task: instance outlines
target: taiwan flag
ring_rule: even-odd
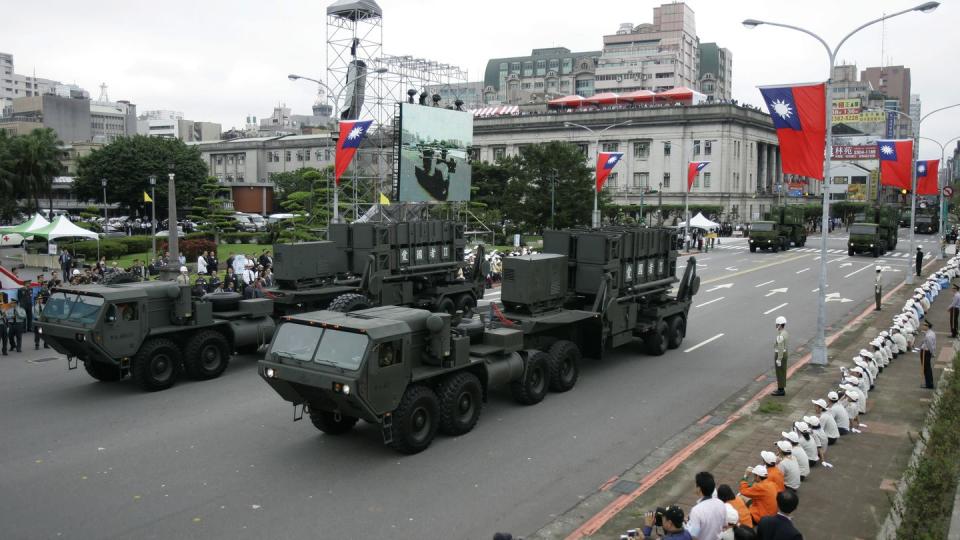
[[[880,165],[880,184],[909,190],[912,189],[911,163],[913,162],[913,141],[909,139],[902,140],[878,140],[877,142]]]
[[[596,191],[600,192],[607,178],[612,170],[621,159],[623,156],[623,152],[600,152],[597,159],[596,176]]]
[[[340,121],[340,132],[335,155],[335,182],[338,186],[342,175],[348,167],[361,142],[365,136],[372,123],[372,120],[351,120],[351,121]]]
[[[917,195],[936,195],[939,193],[938,170],[940,160],[924,160],[916,162]]]
[[[701,171],[711,162],[709,161],[691,161],[688,166],[688,191],[690,191],[697,175]]]
[[[826,121],[825,90],[823,83],[810,85],[761,87],[760,90],[771,116],[779,141],[783,172],[822,180],[824,176]]]

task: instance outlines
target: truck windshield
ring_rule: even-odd
[[[82,324],[91,324],[95,323],[99,315],[100,310],[104,303],[103,298],[68,292],[57,292],[51,295],[44,308],[42,314],[46,319],[56,319],[62,321],[70,321]]]
[[[293,323],[288,323],[280,326],[272,341],[271,354],[282,360],[311,361],[321,364],[352,370],[358,369],[362,363],[369,340],[366,335]]]
[[[774,230],[774,224],[769,222],[756,222],[751,225],[751,230],[759,232],[768,232]]]
[[[876,225],[864,224],[854,224],[850,227],[849,234],[852,235],[872,235],[876,233],[877,229]]]

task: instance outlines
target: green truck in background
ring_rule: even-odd
[[[804,225],[804,208],[800,206],[789,206],[785,205],[774,208],[766,214],[765,220],[753,222],[750,226],[749,237],[750,252],[755,252],[759,249],[776,251],[787,250],[792,245],[798,247],[804,246],[807,238],[806,229]]]
[[[868,253],[876,257],[896,248],[898,237],[898,228],[900,220],[900,209],[893,206],[876,206],[867,209],[864,213],[857,214],[849,230],[848,255],[852,256],[858,253]]]
[[[939,232],[939,216],[936,207],[931,208],[918,208],[916,213],[914,231],[915,233],[924,234],[934,234]]]

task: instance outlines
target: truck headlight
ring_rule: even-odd
[[[276,377],[276,373],[275,369],[271,367],[267,367],[264,371],[265,376],[268,378],[274,378]]]
[[[851,241],[849,244],[850,247],[853,247],[854,245],[853,241],[852,243]]]
[[[874,246],[874,244],[871,243],[870,246],[872,249]]]
[[[768,238],[767,243],[771,243],[771,239],[770,241]]]
[[[349,395],[351,390],[350,386],[346,384],[345,383],[342,387],[342,393],[345,395]]]

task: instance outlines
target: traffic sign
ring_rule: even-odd
[[[943,187],[942,192],[945,197],[952,197],[952,196],[954,192],[953,187],[948,185]]]

